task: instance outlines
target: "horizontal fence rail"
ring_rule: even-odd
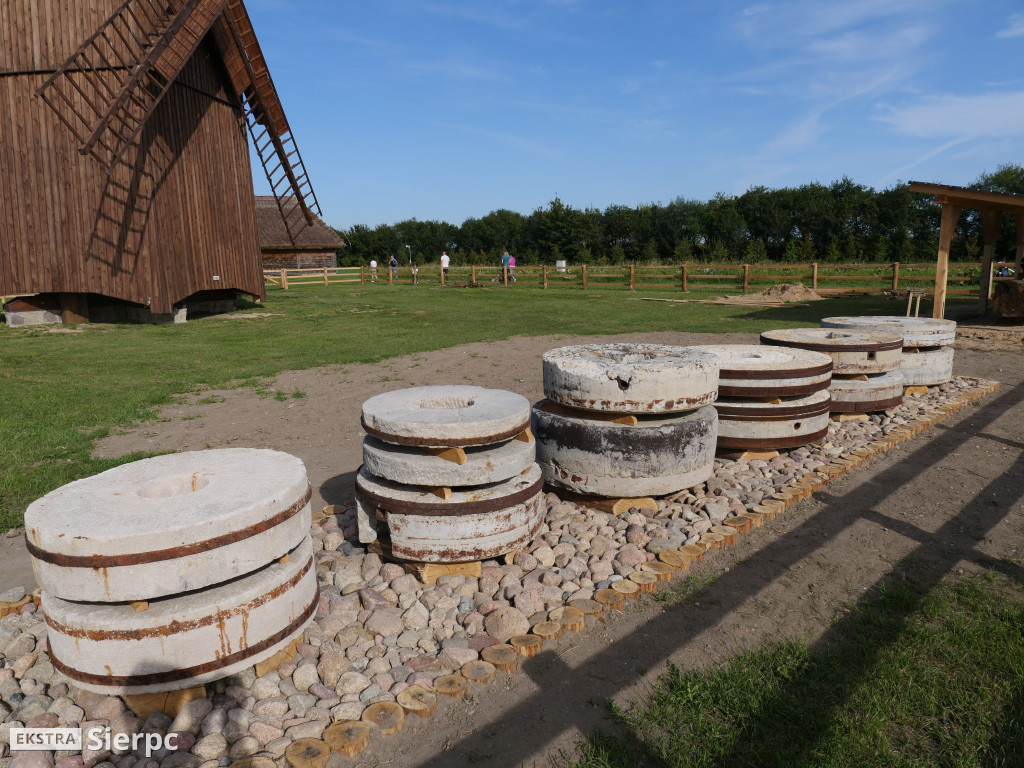
[[[464,265],[443,269],[437,265],[388,267],[349,267],[263,270],[265,284],[286,290],[297,285],[348,283],[466,285],[500,285],[504,287],[530,286],[535,287],[566,286],[583,288],[674,289],[683,292],[698,289],[751,293],[779,283],[801,283],[823,295],[916,291],[927,295],[934,294],[936,264],[893,264],[701,264],[600,266],[581,264],[566,266],[521,266],[505,269],[500,266]],[[955,286],[947,290],[947,295],[976,295],[981,285],[981,263],[950,263],[948,282]],[[993,276],[991,283],[1008,279]]]

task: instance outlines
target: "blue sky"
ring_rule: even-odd
[[[528,214],[557,196],[575,208],[638,204],[741,193],[754,184],[777,188],[846,177],[879,189],[907,179],[965,185],[1002,162],[1024,163],[1024,6],[1017,0],[789,0],[778,2],[730,2],[566,0],[379,0],[340,3],[323,0],[248,0],[247,6],[328,223],[339,228],[395,222],[409,218],[446,220],[455,224],[502,207]]]

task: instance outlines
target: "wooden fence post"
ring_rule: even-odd
[[[683,293],[688,292],[687,276],[687,265],[683,264],[681,267],[681,289]]]
[[[390,265],[387,266],[388,278],[388,284],[390,287],[393,283],[393,277],[394,273]]]
[[[746,294],[748,293],[749,285],[749,264],[743,264],[743,293]]]
[[[893,262],[892,267],[892,282],[891,287],[893,291],[898,290],[899,275],[900,267],[900,262]]]
[[[323,278],[324,286],[327,287],[329,283],[328,282],[328,268],[324,266],[323,271]]]
[[[444,270],[442,267],[439,267],[440,281],[442,288],[446,285]]]
[[[583,290],[587,290],[587,265],[583,263],[582,270],[582,286]]]
[[[364,268],[361,264],[360,269],[360,283],[363,284],[365,283],[365,273]]]
[[[547,275],[547,266],[543,264],[542,269],[542,286],[545,290],[548,286]]]
[[[812,290],[816,290],[818,286],[818,263],[812,263],[811,268],[812,266],[811,280],[812,284],[811,286]]]
[[[476,277],[476,265],[472,265],[471,268],[471,282],[475,284],[477,282]]]
[[[288,290],[287,270],[283,269],[281,271],[281,285],[284,290]]]
[[[507,288],[508,284],[508,277],[509,267],[504,265],[502,267],[502,278],[503,286]]]
[[[635,288],[635,266],[631,264],[629,267],[629,290],[634,292]]]

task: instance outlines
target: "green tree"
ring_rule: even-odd
[[[681,239],[676,245],[673,252],[673,256],[676,263],[685,263],[689,261],[693,258],[693,249],[689,240],[685,239]]]
[[[768,257],[767,250],[763,241],[759,239],[748,241],[745,252],[744,259],[746,263],[755,264],[759,264],[767,261]]]
[[[642,261],[645,263],[656,263],[659,259],[659,255],[657,247],[653,239],[648,241],[644,246],[642,253]]]

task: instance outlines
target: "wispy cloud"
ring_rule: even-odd
[[[1024,136],[1024,91],[961,96],[948,94],[924,97],[915,103],[899,107],[885,107],[875,119],[891,125],[900,133],[915,137],[940,138],[971,138]]]
[[[1007,20],[1006,26],[997,32],[995,38],[1011,38],[1024,35],[1024,14],[1012,14]]]

